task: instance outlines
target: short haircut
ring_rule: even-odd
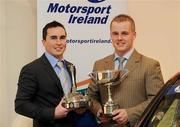
[[[65,34],[67,34],[66,31],[65,27],[60,23],[56,21],[53,21],[49,23],[44,26],[43,31],[43,35],[42,36],[43,40],[46,40],[47,32],[48,29],[50,28],[57,27],[61,27],[65,30]]]
[[[128,15],[124,14],[122,14],[115,16],[112,20],[110,26],[110,30],[112,26],[113,21],[114,22],[118,22],[118,23],[127,21],[130,22],[132,30],[133,32],[137,31],[135,30],[136,28],[135,27],[135,23],[133,19],[133,18]]]

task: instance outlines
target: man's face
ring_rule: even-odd
[[[126,21],[122,22],[118,22],[120,23],[114,21],[113,23],[112,21],[112,27],[111,25],[110,33],[112,41],[112,43],[115,49],[115,51],[118,55],[122,56],[126,53],[133,47],[133,43],[135,39],[136,35],[136,33],[132,31],[131,25],[130,22]]]
[[[63,54],[66,48],[66,34],[65,30],[61,27],[55,27],[47,29],[47,33],[46,40],[43,40],[43,44],[47,52],[49,53],[58,59],[62,59],[63,58]]]

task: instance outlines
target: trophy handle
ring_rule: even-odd
[[[72,93],[75,93],[77,89],[75,77],[75,67],[72,63],[70,66],[69,64],[69,68],[71,73],[72,85]]]
[[[129,72],[129,70],[127,69],[123,69],[121,74],[119,76],[119,80],[115,82],[112,83],[112,86],[120,84],[127,76]]]
[[[89,73],[88,76],[90,76],[91,79],[94,84],[98,84],[97,83],[95,76],[94,77],[93,73]]]

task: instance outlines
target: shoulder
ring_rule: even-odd
[[[134,61],[139,61],[143,64],[156,64],[160,62],[156,60],[155,59],[144,55],[135,50],[132,55],[131,59],[136,60]]]
[[[112,69],[113,65],[113,63],[114,55],[110,55],[108,56],[107,56],[103,58],[96,61],[95,62],[93,67],[93,71],[98,71],[96,70],[100,71],[103,70]]]
[[[40,56],[42,57],[38,58],[27,64],[22,67],[21,71],[38,71],[39,67],[40,69],[43,63],[44,62],[48,62],[48,61],[44,56]]]
[[[114,54],[110,54],[112,55],[109,55],[103,58],[99,59],[95,61],[95,64],[100,64],[108,62],[113,60],[114,58]]]
[[[153,58],[146,56],[142,55],[142,62],[145,64],[151,65],[158,64],[159,65],[160,64],[159,61]]]
[[[138,52],[139,58],[138,56],[139,60],[138,60],[141,66],[141,67],[145,68],[149,70],[149,69],[160,68],[160,64],[159,61],[151,57],[146,56],[139,53]]]

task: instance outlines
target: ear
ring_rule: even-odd
[[[134,32],[133,34],[134,36],[134,40],[136,37],[136,32]]]
[[[42,40],[42,44],[45,45],[45,40]]]

